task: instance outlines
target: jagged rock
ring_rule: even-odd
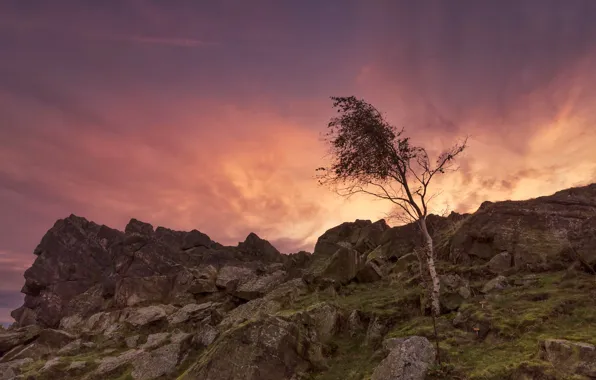
[[[203,325],[199,330],[193,339],[193,342],[198,346],[207,347],[213,343],[217,337],[218,337],[219,333],[217,329],[210,325]]]
[[[411,263],[418,263],[419,261],[418,257],[414,252],[403,255],[395,262],[395,264],[392,269],[392,272],[397,273],[406,272],[406,271],[408,267]]]
[[[236,297],[246,300],[250,300],[261,297],[283,282],[288,274],[284,271],[278,270],[271,274],[252,278],[240,284],[234,293]]]
[[[36,343],[43,344],[53,348],[59,349],[63,347],[76,339],[76,336],[67,332],[59,330],[51,329],[44,329],[41,330],[37,339],[36,338]]]
[[[212,242],[209,236],[195,229],[185,234],[181,248],[182,250],[186,250],[197,247],[204,247],[208,248],[211,246]]]
[[[365,344],[369,346],[374,347],[380,344],[385,333],[386,333],[387,327],[378,316],[375,316],[370,322],[367,329],[365,340]]]
[[[117,281],[115,294],[114,298],[118,306],[123,307],[136,305],[142,303],[152,302],[156,303],[166,301],[170,292],[172,281],[171,276],[157,275],[159,276],[135,277],[131,277],[123,278]]]
[[[238,249],[244,253],[249,255],[255,258],[261,259],[265,259],[267,261],[282,261],[282,256],[278,250],[266,240],[260,238],[254,233],[250,233],[245,240],[245,241],[238,244]]]
[[[327,303],[319,303],[310,307],[306,310],[306,314],[314,321],[314,329],[317,333],[317,337],[319,341],[324,343],[328,341],[339,331],[341,319],[341,316],[337,308]]]
[[[499,253],[492,258],[487,264],[487,266],[491,272],[496,274],[500,274],[506,271],[511,268],[512,258],[510,254],[506,251]]]
[[[239,283],[248,281],[248,279],[256,276],[255,271],[249,268],[242,267],[236,266],[224,266],[219,272],[217,276],[216,282],[216,286],[229,292],[233,292],[236,288]]]
[[[16,347],[27,344],[35,339],[39,336],[40,330],[39,326],[29,326],[15,330],[0,331],[0,358],[6,353]]]
[[[5,354],[1,359],[0,357],[0,362],[6,362],[28,358],[36,360],[40,359],[50,354],[54,350],[46,345],[40,344],[36,342],[26,345],[21,345],[14,348],[10,351]]]
[[[150,380],[173,373],[183,356],[184,345],[180,343],[173,343],[161,347],[151,352],[144,352],[136,357],[132,364],[134,368],[131,374],[134,380]]]
[[[316,258],[304,279],[308,282],[319,283],[328,280],[336,281],[342,284],[346,284],[355,278],[363,263],[359,252],[350,248],[343,247],[338,250],[329,258],[323,257]]]
[[[451,240],[450,259],[455,262],[470,263],[484,263],[500,252],[507,251],[512,255],[513,268],[519,271],[526,270],[537,271],[565,269],[575,258],[569,247],[577,247],[576,250],[582,247],[589,247],[594,235],[585,232],[596,231],[596,183],[588,186],[560,191],[552,195],[524,201],[508,201],[483,204],[478,211],[466,219]],[[587,249],[585,253],[594,252]]]
[[[347,222],[327,230],[317,241],[314,251],[314,255],[331,256],[341,247],[352,248],[362,253],[369,251],[379,245],[384,232],[389,228],[383,219],[373,223],[369,220],[357,220],[354,222]]]
[[[580,342],[576,342],[559,339],[548,339],[541,342],[541,352],[540,354],[543,359],[547,360],[559,371],[567,375],[576,375],[585,376],[589,378],[596,378],[596,347],[591,344]]]
[[[69,365],[66,370],[69,374],[74,376],[79,375],[85,370],[88,365],[87,362],[83,361],[74,361],[69,364]]]
[[[207,265],[194,268],[186,268],[180,271],[176,277],[174,286],[170,297],[174,302],[189,303],[194,301],[194,295],[213,293],[219,291],[216,285],[217,269],[212,265]]]
[[[165,321],[172,310],[164,305],[153,305],[145,307],[132,309],[127,311],[122,315],[121,320],[135,327],[138,327],[148,325],[148,324],[160,321]]]
[[[137,347],[139,343],[140,337],[139,335],[133,335],[126,338],[125,339],[125,343],[127,347],[132,349]]]
[[[487,282],[483,287],[481,291],[483,292],[481,293],[488,293],[492,291],[505,289],[508,285],[508,281],[506,277],[500,275]]]
[[[310,339],[306,333],[296,324],[279,318],[269,317],[253,323],[249,323],[231,331],[221,338],[210,350],[211,354],[205,361],[199,362],[182,376],[181,380],[201,379],[276,380],[291,380],[296,373],[300,373],[316,367],[323,361],[320,345]]]
[[[467,281],[458,275],[449,274],[451,275],[444,275],[440,276],[441,288],[440,299],[441,307],[449,311],[456,310],[466,299],[470,298],[471,294],[468,281]]]
[[[170,334],[166,332],[151,334],[147,337],[147,341],[140,348],[144,349],[145,350],[149,350],[160,346],[167,341],[170,335]]]
[[[353,310],[350,314],[348,318],[348,329],[350,333],[351,337],[357,334],[364,329],[364,327],[360,313],[358,310]]]
[[[382,279],[383,275],[381,269],[373,262],[370,261],[365,263],[365,265],[357,272],[356,277],[357,281],[362,283],[366,283],[378,281]]]
[[[117,356],[108,356],[103,358],[99,361],[99,365],[97,369],[89,376],[93,379],[105,379],[121,370],[130,365],[142,355],[145,351],[138,349],[131,349]]]
[[[391,351],[389,355],[379,364],[373,373],[371,380],[424,380],[429,368],[434,362],[436,351],[432,344],[426,338],[417,336],[406,338],[398,338],[389,340],[384,346]]]
[[[37,324],[37,313],[30,308],[24,306],[17,309],[12,312],[11,315],[15,320],[18,326],[24,327]]]
[[[12,380],[17,379],[17,376],[21,373],[20,369],[29,363],[33,362],[33,359],[27,358],[25,359],[16,360],[6,363],[0,363],[0,380]]]
[[[125,233],[130,234],[136,233],[142,235],[150,235],[154,233],[154,229],[152,225],[138,220],[133,217],[126,226],[125,229]]]
[[[237,325],[249,320],[267,316],[267,315],[271,315],[281,310],[282,306],[280,302],[263,298],[259,298],[248,302],[237,307],[229,312],[220,323],[221,328],[224,329]]]
[[[181,323],[186,323],[190,319],[197,320],[201,320],[205,318],[210,315],[211,311],[220,304],[210,302],[200,304],[190,304],[186,305],[175,312],[168,317],[168,322],[173,325]]]

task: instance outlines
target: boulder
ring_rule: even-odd
[[[195,229],[185,234],[180,248],[183,250],[187,250],[198,247],[203,247],[207,248],[211,247],[212,242],[209,236]]]
[[[149,350],[153,349],[162,345],[167,341],[170,336],[170,334],[166,332],[160,332],[162,333],[157,333],[151,334],[148,336],[146,342],[139,348],[141,348],[145,350]]]
[[[489,293],[493,291],[505,289],[508,285],[508,281],[506,277],[504,276],[500,275],[492,279],[485,284],[482,289],[482,293]]]
[[[504,273],[511,268],[512,262],[512,256],[506,251],[499,253],[492,257],[487,264],[488,269],[493,273],[498,274]]]
[[[150,380],[169,375],[176,371],[178,365],[182,359],[187,346],[180,343],[173,343],[161,347],[151,352],[144,352],[137,356],[133,362],[133,370],[131,374],[133,379],[138,380]]]
[[[382,272],[378,265],[371,261],[365,263],[363,267],[357,272],[356,277],[357,281],[363,283],[367,283],[379,281],[383,276]]]
[[[457,310],[464,300],[470,298],[471,294],[468,281],[462,278],[461,276],[452,274],[440,276],[441,287],[440,300],[441,306],[444,310],[449,311]]]
[[[233,292],[235,290],[239,283],[243,283],[256,276],[255,271],[249,268],[238,266],[223,266],[217,275],[216,282],[216,286],[229,292]]]
[[[390,340],[384,344],[385,348],[389,350],[389,354],[374,370],[371,380],[425,380],[429,368],[434,362],[436,354],[436,350],[428,339],[417,336],[413,336],[408,338],[398,338]]]
[[[193,339],[194,344],[200,347],[207,347],[211,345],[215,340],[218,337],[219,333],[217,329],[210,325],[206,324],[201,327]]]
[[[19,374],[21,374],[21,368],[34,361],[33,359],[28,358],[26,359],[16,360],[6,363],[0,363],[0,380],[12,380],[16,379]]]
[[[168,318],[168,322],[172,325],[183,323],[187,323],[189,320],[198,321],[202,320],[209,316],[210,316],[212,310],[219,305],[218,303],[208,302],[201,304],[188,304],[178,310],[172,314]]]
[[[283,257],[279,251],[269,242],[266,240],[262,239],[254,233],[251,232],[247,237],[244,242],[238,243],[238,249],[243,253],[255,259],[261,259],[267,262],[283,262]]]
[[[14,330],[0,330],[0,358],[9,351],[18,346],[25,345],[31,342],[36,339],[39,335],[40,331],[39,327],[35,326],[26,326],[28,327],[21,328]]]
[[[305,278],[306,282],[319,283],[327,280],[331,280],[345,285],[355,278],[358,272],[364,264],[358,251],[350,248],[342,247],[328,258],[322,257],[315,258]]]
[[[283,282],[287,276],[286,271],[278,270],[271,274],[252,278],[238,285],[237,289],[232,293],[237,297],[246,300],[250,300],[261,297]]]
[[[206,379],[269,380],[288,380],[295,379],[295,374],[302,373],[317,367],[316,363],[321,363],[322,358],[321,347],[298,325],[280,318],[271,317],[243,325],[236,329],[231,330],[217,341],[210,350],[211,354],[206,359],[198,362],[179,379]]]
[[[148,307],[137,308],[126,310],[120,319],[121,321],[129,324],[135,327],[141,327],[153,323],[166,320],[168,315],[169,308],[165,307],[161,305],[146,306]]]
[[[132,349],[122,353],[117,356],[108,356],[101,359],[99,361],[97,369],[89,376],[92,379],[106,379],[118,374],[123,371],[126,367],[131,366],[133,362],[137,360],[145,351],[138,349]]]
[[[560,339],[548,339],[541,342],[541,350],[540,357],[548,361],[555,367],[557,371],[561,372],[569,376],[576,375],[584,376],[590,378],[596,378],[596,347],[591,344],[580,342],[576,342]]]
[[[125,233],[128,234],[151,235],[154,233],[154,229],[152,225],[138,220],[133,217],[126,226],[125,229]]]

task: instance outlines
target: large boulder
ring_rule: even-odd
[[[451,239],[450,258],[454,262],[470,264],[479,264],[486,263],[502,252],[507,251],[512,256],[511,263],[515,270],[538,271],[563,269],[571,262],[576,260],[576,252],[590,262],[596,263],[596,256],[593,252],[596,228],[596,183],[588,186],[563,190],[552,195],[524,201],[484,202],[478,211],[466,219]]]
[[[558,339],[548,339],[541,342],[541,357],[545,360],[549,361],[555,367],[557,371],[561,372],[569,376],[576,375],[584,376],[588,378],[596,378],[596,347],[591,344]]]
[[[374,371],[371,380],[424,380],[430,366],[434,363],[436,351],[430,341],[424,337],[415,336],[407,338],[397,338],[388,340],[384,342],[384,348],[389,351],[389,355],[380,363]]]
[[[15,330],[0,330],[0,358],[6,353],[16,347],[30,343],[38,337],[40,333],[40,329],[36,326],[29,326]]]
[[[441,287],[440,296],[440,303],[443,310],[448,311],[457,310],[462,303],[467,299],[471,297],[471,293],[468,281],[458,275],[449,274],[447,275],[440,275],[440,282]]]
[[[244,380],[287,380],[296,379],[295,375],[305,373],[315,367],[322,362],[321,346],[311,339],[308,333],[295,323],[277,317],[270,317],[254,322],[245,324],[236,329],[232,329],[225,335],[219,338],[217,343],[210,349],[210,353],[184,374],[180,379]]]
[[[384,232],[389,228],[384,220],[380,220],[374,223],[369,220],[357,220],[354,222],[346,222],[339,225],[328,230],[318,239],[314,250],[314,255],[320,255],[329,256],[335,253],[341,246],[347,246],[353,248],[362,253],[372,250],[379,245]]]
[[[269,262],[283,262],[283,257],[279,251],[270,243],[266,240],[262,239],[256,234],[251,232],[247,237],[244,242],[238,243],[238,249],[243,253],[257,259],[263,259]]]
[[[329,257],[320,256],[315,258],[308,272],[305,276],[305,281],[312,283],[327,281],[332,281],[342,284],[346,284],[354,279],[364,264],[363,259],[360,253],[354,249],[345,247],[340,247],[334,254]]]

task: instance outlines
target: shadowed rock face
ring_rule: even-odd
[[[150,224],[132,219],[123,232],[99,225],[72,214],[67,218],[58,221],[46,234],[34,252],[38,257],[25,274],[26,283],[21,291],[26,294],[24,305],[11,314],[21,326],[35,323],[43,326],[56,327],[63,316],[75,314],[88,315],[95,312],[115,307],[123,307],[146,303],[165,302],[176,298],[182,303],[194,301],[197,296],[218,292],[216,281],[218,272],[225,267],[241,268],[243,272],[255,277],[275,272],[274,268],[268,271],[267,264],[282,263],[286,260],[271,244],[252,233],[237,247],[224,247],[215,243],[206,235],[196,230],[188,232],[174,231],[159,226],[155,231]],[[235,287],[245,277],[231,278]]]
[[[596,183],[585,187],[563,190],[552,195],[525,201],[485,202],[478,211],[469,217],[456,232],[451,243],[450,258],[453,262],[470,264],[486,262],[502,252],[508,252],[512,257],[511,265],[517,270],[526,270],[535,271],[565,268],[571,261],[575,261],[578,255],[592,266],[596,265],[596,190]]]

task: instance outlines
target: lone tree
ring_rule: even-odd
[[[433,321],[435,325],[435,338],[437,338],[435,318],[440,315],[440,283],[435,264],[433,245],[433,240],[428,230],[426,220],[429,210],[429,203],[436,194],[429,194],[429,185],[434,178],[451,170],[455,159],[466,147],[467,139],[440,154],[433,163],[424,148],[412,145],[409,138],[403,136],[404,129],[399,130],[387,122],[381,113],[373,106],[365,101],[352,97],[332,97],[334,107],[340,115],[331,119],[325,139],[330,147],[332,159],[329,167],[317,168],[319,183],[334,188],[338,194],[348,197],[360,193],[391,201],[405,221],[417,223],[424,239],[424,256],[432,284],[430,293]]]

